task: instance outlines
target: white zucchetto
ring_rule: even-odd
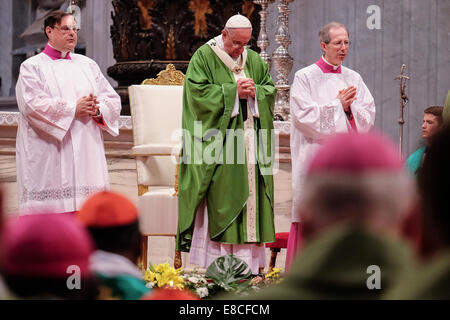
[[[238,14],[229,18],[227,22],[226,23],[225,28],[252,28],[252,26],[250,20],[244,16],[239,14]]]

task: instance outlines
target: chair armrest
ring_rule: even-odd
[[[171,156],[173,155],[178,157],[180,153],[181,149],[180,144],[146,144],[132,147],[131,152],[131,156],[137,157],[138,156]]]
[[[179,159],[181,151],[181,144],[146,144],[132,147],[131,152],[131,156],[136,157],[164,156],[176,156],[176,164],[175,181],[174,188],[175,192],[173,196],[178,196],[178,185],[179,163]],[[138,185],[138,196],[142,195],[148,191],[148,186]]]

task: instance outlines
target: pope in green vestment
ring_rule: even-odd
[[[256,200],[255,235],[250,242],[247,227],[247,202],[249,198],[248,160],[245,155],[245,143],[242,138],[244,130],[244,117],[247,106],[245,102],[240,102],[239,114],[232,116],[237,98],[237,83],[233,74],[213,49],[216,44],[213,40],[199,48],[193,55],[186,73],[183,96],[182,129],[183,127],[182,152],[179,175],[179,208],[177,242],[177,250],[189,251],[192,240],[196,212],[202,201],[206,200],[210,240],[231,244],[275,242],[274,217],[273,211],[274,203],[274,192],[272,170],[274,163],[273,110],[276,92],[267,64],[252,49],[246,49],[246,59],[244,67],[245,77],[253,79],[259,116],[254,118],[255,148],[255,176],[254,180]]]

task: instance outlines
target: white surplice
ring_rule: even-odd
[[[296,72],[293,84],[291,88],[290,104],[291,112],[291,134],[290,138],[292,165],[292,190],[293,197],[292,222],[300,222],[298,210],[302,195],[302,186],[308,163],[325,138],[336,133],[352,131],[349,121],[337,96],[339,91],[353,85],[357,90],[356,99],[350,106],[358,132],[367,132],[372,128],[375,118],[375,105],[374,100],[369,90],[358,73],[341,65],[339,69],[330,67],[322,57],[318,62]],[[334,71],[327,72],[327,68]],[[317,63],[325,67],[319,67]]]
[[[121,106],[120,98],[102,74],[97,64],[89,58],[78,54],[71,54],[71,60],[63,59],[53,60],[43,52],[28,59],[21,65],[19,77],[16,88],[16,95],[20,113],[16,144],[17,183],[20,214],[46,210],[57,212],[69,212],[79,210],[85,199],[90,195],[101,190],[109,189],[108,173],[104,150],[102,129],[116,137],[119,133],[119,121]],[[75,118],[76,102],[82,97],[91,94],[97,96],[105,125],[98,124],[91,117]]]

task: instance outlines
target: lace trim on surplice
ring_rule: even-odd
[[[120,114],[117,112],[117,108],[115,104],[110,102],[108,99],[104,99],[102,100],[101,100],[108,109],[111,116],[112,117],[108,119],[111,121],[111,125],[119,125]]]
[[[370,116],[367,115],[364,111],[358,110],[355,116],[360,128],[364,131],[368,131],[369,130],[371,126],[370,122]]]
[[[332,106],[326,106],[320,109],[320,132],[324,134],[332,134],[336,132],[336,130],[334,118],[334,107]]]
[[[29,201],[43,201],[56,200],[71,199],[78,198],[87,197],[95,193],[105,190],[105,187],[91,186],[84,186],[80,187],[69,187],[57,189],[47,189],[39,191],[32,191],[24,190],[20,196],[19,203],[25,203]]]

